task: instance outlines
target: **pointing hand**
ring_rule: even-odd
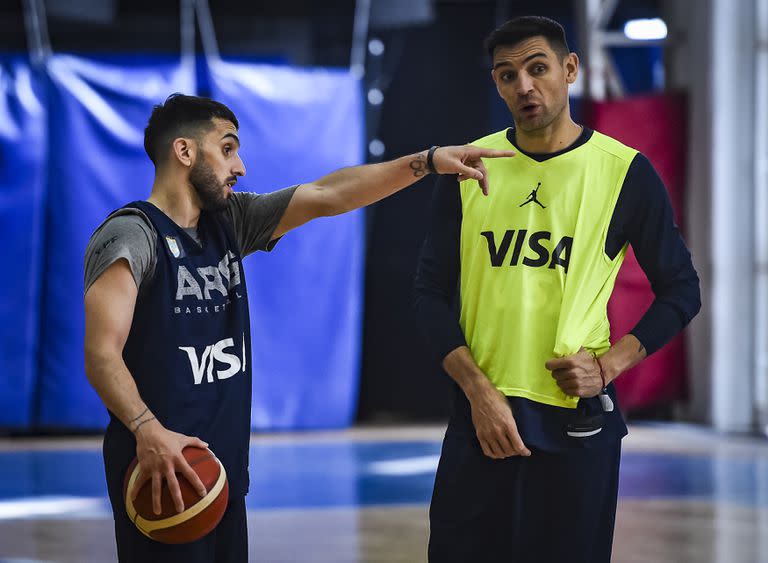
[[[433,155],[433,165],[438,174],[458,174],[458,180],[475,179],[479,183],[484,195],[488,195],[488,176],[487,171],[481,158],[498,158],[513,157],[516,153],[510,150],[498,150],[482,148],[470,145],[462,146],[447,146],[437,148]]]

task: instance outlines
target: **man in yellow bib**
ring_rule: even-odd
[[[431,504],[429,556],[431,562],[563,562],[606,563],[610,562],[617,496],[621,438],[628,432],[616,404],[613,379],[664,345],[692,319],[700,308],[699,280],[676,224],[665,188],[648,160],[635,150],[572,121],[567,94],[579,71],[579,57],[569,51],[562,26],[548,18],[528,16],[510,20],[492,33],[485,42],[492,60],[492,77],[513,118],[514,126],[473,142],[485,148],[517,150],[517,156],[486,163],[491,178],[486,196],[472,179],[447,175],[439,178],[434,194],[432,220],[418,269],[415,306],[446,371],[456,383],[454,411],[445,436]],[[629,243],[652,285],[656,298],[636,327],[611,347],[606,307]]]

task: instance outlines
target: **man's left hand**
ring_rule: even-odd
[[[550,370],[559,387],[570,396],[587,398],[597,396],[602,390],[603,385],[599,366],[596,359],[588,352],[583,347],[578,353],[564,357],[551,359],[545,363],[546,369]]]

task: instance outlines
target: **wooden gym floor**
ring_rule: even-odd
[[[299,434],[253,435],[251,446],[251,491],[248,495],[250,560],[266,562],[424,562],[428,532],[427,511],[443,427],[400,427]],[[681,425],[645,425],[632,427],[624,445],[614,556],[615,562],[734,563],[768,562],[768,441],[760,438],[722,436],[701,428]],[[99,438],[30,440],[0,439],[0,562],[106,562],[115,560],[111,518],[103,481]]]

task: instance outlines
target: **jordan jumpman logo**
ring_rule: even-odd
[[[536,187],[529,195],[527,200],[518,207],[522,207],[529,203],[534,202],[541,206],[544,210],[546,208],[537,198],[537,193],[541,185],[541,182],[539,182]]]

